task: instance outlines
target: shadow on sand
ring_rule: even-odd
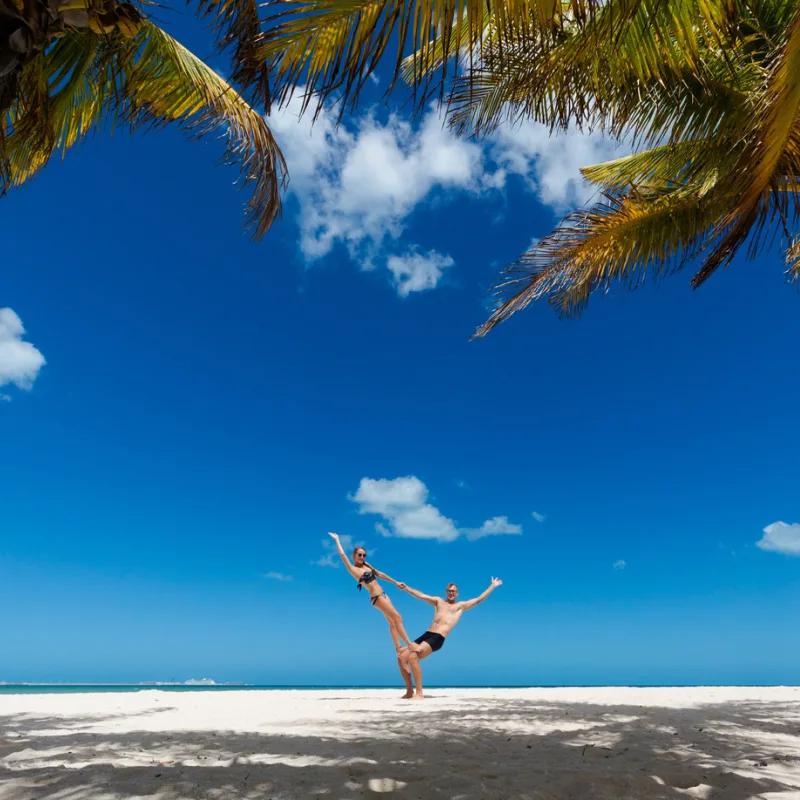
[[[300,719],[293,735],[199,731],[104,733],[88,732],[104,720],[97,716],[57,718],[26,714],[0,716],[0,800],[69,800],[155,798],[162,800],[245,798],[284,800],[315,797],[336,799],[387,796],[398,799],[445,798],[452,800],[638,800],[697,797],[718,800],[787,800],[800,797],[800,709],[797,704],[757,703],[710,705],[695,709],[575,704],[487,699],[478,704],[439,710],[432,703],[420,708],[398,702],[397,707],[371,709],[367,700],[356,720],[333,725],[329,735],[309,731]]]

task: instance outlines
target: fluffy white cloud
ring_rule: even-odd
[[[613,568],[616,570],[620,570],[625,569],[627,565],[625,560],[618,560],[613,564]]]
[[[0,308],[0,386],[12,383],[21,389],[30,390],[42,366],[46,363],[43,355],[38,349],[28,342],[22,340],[25,330],[19,317],[11,308]],[[2,396],[4,400],[10,399],[7,394]]]
[[[538,523],[542,523],[546,520],[546,515],[544,515],[535,511],[532,512],[532,516]]]
[[[266,578],[283,582],[292,581],[294,577],[279,572],[271,571],[264,575],[265,579]]]
[[[371,269],[383,244],[397,239],[403,231],[405,217],[436,188],[464,189],[477,188],[482,155],[479,145],[456,139],[444,128],[436,114],[428,113],[418,130],[395,114],[382,125],[369,114],[355,120],[349,127],[336,126],[335,115],[324,110],[313,125],[311,115],[298,116],[301,102],[298,96],[269,120],[284,152],[290,172],[290,188],[299,200],[300,248],[306,259],[311,261],[326,255],[338,244],[344,245],[353,259],[363,268]]]
[[[378,479],[362,478],[358,489],[352,498],[360,507],[358,512],[376,514],[383,517],[389,527],[380,525],[378,531],[385,535],[393,535],[406,538],[435,539],[441,541],[452,541],[459,537],[459,532],[452,520],[442,515],[440,511],[427,502],[428,490],[424,483],[414,476],[408,476],[395,479]]]
[[[509,523],[507,516],[496,516],[484,522],[480,528],[474,529],[466,529],[464,532],[469,540],[474,540],[492,535],[518,535],[522,533],[522,529],[521,525]]]
[[[757,547],[767,551],[777,552],[794,556],[800,556],[800,523],[789,524],[779,521],[769,525],[763,529],[763,537],[756,543]]]
[[[375,528],[383,535],[408,538],[437,540],[441,542],[451,542],[463,535],[470,539],[476,539],[488,535],[511,534],[522,534],[521,526],[509,523],[507,517],[495,517],[483,523],[481,528],[460,528],[428,501],[429,492],[425,484],[415,476],[406,476],[393,479],[380,479],[362,478],[358,489],[351,499],[359,505],[359,512],[363,514],[375,514],[382,517],[386,524],[378,523]]]
[[[492,179],[494,185],[502,185],[508,175],[520,175],[542,203],[562,212],[588,203],[597,189],[584,180],[580,173],[580,168],[601,162],[629,152],[628,148],[620,148],[615,142],[596,133],[583,133],[575,129],[552,136],[548,126],[535,122],[525,122],[514,126],[504,125],[499,127],[489,144],[490,154],[498,168]]]
[[[435,288],[444,274],[444,270],[455,263],[450,256],[444,256],[433,250],[425,254],[418,252],[411,252],[404,256],[390,256],[387,260],[387,267],[393,276],[398,295],[406,298],[410,293],[424,291]]]
[[[283,109],[272,115],[269,121],[285,154],[291,177],[290,189],[299,202],[300,249],[308,263],[325,256],[337,245],[344,246],[351,257],[362,269],[389,268],[400,296],[437,286],[443,268],[454,264],[450,256],[434,253],[423,259],[416,246],[399,247],[399,238],[412,211],[438,193],[468,193],[477,198],[494,195],[505,187],[509,176],[520,176],[539,200],[560,212],[586,201],[592,192],[579,173],[579,167],[607,159],[614,153],[614,144],[601,136],[573,131],[551,137],[548,127],[534,122],[501,127],[495,135],[481,143],[454,137],[438,113],[430,109],[417,127],[395,113],[382,123],[371,112],[338,126],[333,112],[323,111],[312,126],[312,114],[300,115],[300,93]]]

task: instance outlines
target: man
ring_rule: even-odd
[[[441,648],[447,636],[459,621],[464,611],[472,608],[485,600],[503,582],[498,578],[492,577],[490,586],[476,598],[458,603],[458,586],[454,583],[448,583],[446,590],[446,598],[429,596],[402,583],[397,583],[397,587],[435,607],[434,619],[428,630],[414,642],[420,646],[417,652],[412,652],[406,647],[398,653],[398,660],[406,687],[405,699],[416,700],[424,700],[420,661]],[[406,665],[410,667],[416,687],[416,693],[414,689]]]

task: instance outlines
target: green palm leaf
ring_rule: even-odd
[[[418,94],[419,102],[423,102],[434,71],[452,60],[457,64],[463,55],[467,60],[478,56],[485,38],[490,35],[497,53],[502,53],[504,47],[536,33],[543,41],[552,41],[568,15],[578,26],[591,27],[603,0],[431,0],[276,0],[268,3],[258,58],[270,66],[274,99],[284,104],[298,87],[305,87],[304,108],[315,99],[319,107],[335,92],[343,108],[356,103],[365,82],[385,56],[394,67],[389,91],[404,70]],[[629,16],[644,0],[614,0],[626,7]],[[413,56],[413,65],[403,64],[404,56]],[[491,30],[485,24],[490,16],[492,21]]]
[[[201,136],[227,129],[227,146],[223,160],[240,165],[242,184],[252,190],[248,206],[248,223],[257,238],[265,232],[279,212],[286,175],[285,162],[265,120],[228,83],[164,31],[142,18],[133,37],[116,30],[102,35],[87,29],[70,31],[26,65],[19,80],[23,91],[4,117],[5,154],[9,167],[9,185],[19,185],[46,164],[56,150],[63,152],[95,130],[122,120],[133,127],[179,123],[191,136]]]
[[[589,211],[573,213],[552,233],[505,270],[506,279],[496,290],[500,303],[474,336],[483,336],[498,324],[536,300],[547,298],[562,316],[579,314],[593,292],[606,290],[615,282],[621,281],[634,289],[648,277],[659,278],[679,269],[699,252],[716,215],[724,205],[720,202],[701,202],[697,195],[688,191],[677,191],[669,194],[622,198],[610,196]]]

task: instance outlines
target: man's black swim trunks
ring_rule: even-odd
[[[435,652],[441,649],[445,641],[445,637],[438,633],[429,631],[427,631],[415,640],[415,643],[420,644],[425,642],[430,646],[432,651]]]

